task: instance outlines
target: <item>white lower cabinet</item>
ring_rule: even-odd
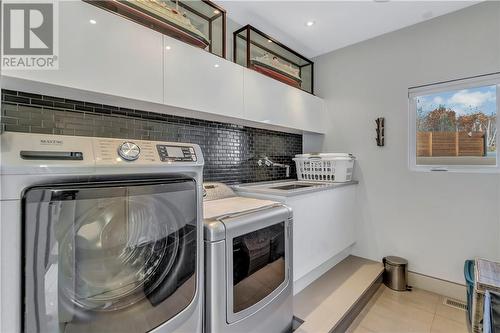
[[[158,103],[162,103],[162,34],[132,22],[117,15],[81,1],[59,1],[59,28],[57,32],[59,36],[59,68],[55,70],[9,70],[3,71],[2,75],[111,95]]]
[[[164,103],[168,105],[198,111],[237,118],[241,118],[243,113],[243,67],[228,61],[203,50],[194,47],[169,37],[164,36]]]
[[[332,258],[339,254],[355,242],[355,227],[354,208],[356,185],[350,185],[329,190],[316,192],[309,194],[287,198],[283,201],[292,208],[294,219],[294,281],[298,281]]]

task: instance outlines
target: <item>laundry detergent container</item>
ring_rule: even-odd
[[[392,256],[388,256],[383,258],[384,269],[384,274],[383,278],[385,285],[391,289],[398,291],[407,291],[407,283],[408,261],[405,259],[400,257]]]

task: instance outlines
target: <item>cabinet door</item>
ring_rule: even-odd
[[[244,118],[249,120],[277,125],[295,129],[313,132],[324,133],[324,126],[325,112],[323,100],[317,97],[300,90],[287,85],[249,69],[245,69],[244,74],[244,101],[245,105],[244,112]]]
[[[301,90],[289,86],[285,86],[287,97],[283,100],[284,104],[285,114],[284,122],[289,126],[312,132],[324,133],[325,131],[326,111],[324,101],[320,98]]]
[[[356,215],[354,204],[355,200],[356,186],[347,186],[300,196],[291,197],[286,203],[293,211],[294,217],[293,248],[294,282],[311,273],[350,246],[356,241],[355,233]]]
[[[244,68],[244,118],[248,120],[277,125],[284,126],[286,122],[285,102],[288,97],[284,88],[284,84],[272,79],[266,77],[261,74],[249,69]]]
[[[162,86],[162,34],[137,24],[112,13],[80,1],[59,1],[59,70],[37,70],[7,71],[3,73],[5,75],[96,92],[142,100],[161,103],[163,91]],[[89,20],[94,20],[96,24],[91,24]]]
[[[164,103],[168,105],[225,116],[241,118],[243,111],[243,68],[222,58],[164,35]]]

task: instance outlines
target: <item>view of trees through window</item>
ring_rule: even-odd
[[[496,164],[497,110],[497,87],[493,85],[453,91],[443,92],[422,96],[416,98],[417,159],[421,159],[422,164],[445,164],[452,160],[459,164]]]

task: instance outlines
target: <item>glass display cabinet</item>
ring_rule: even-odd
[[[112,0],[102,1],[88,0],[87,2],[110,11],[167,35],[208,51],[214,54],[224,58],[226,53],[226,10],[208,0]]]
[[[312,94],[314,93],[313,80],[313,71],[314,63],[310,60],[250,25],[246,25],[233,33],[233,43],[234,50],[233,57],[234,62],[297,88],[301,89]]]

